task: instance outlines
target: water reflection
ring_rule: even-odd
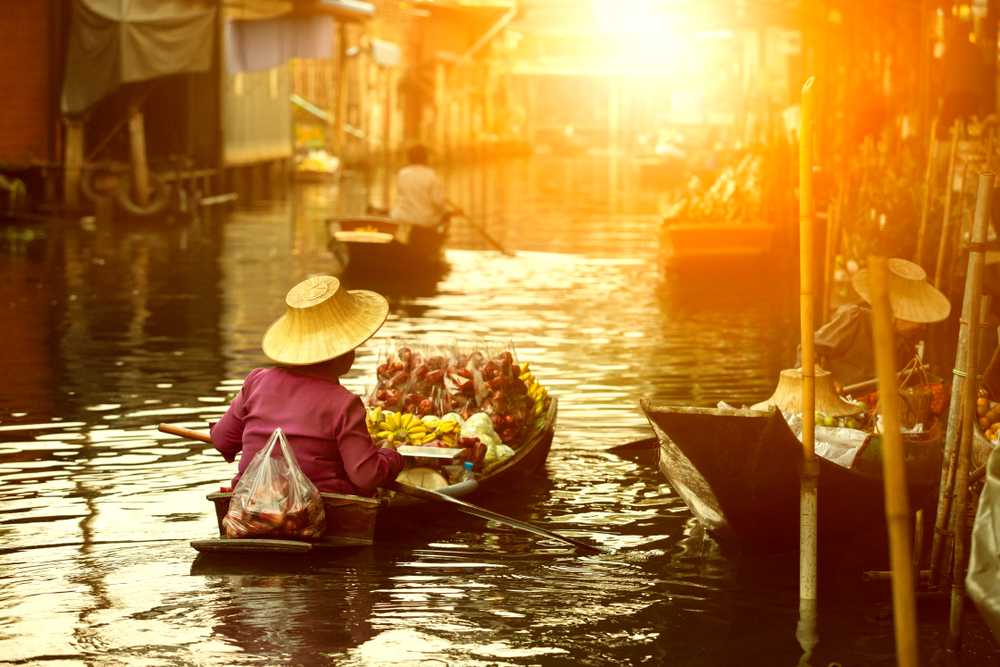
[[[499,511],[619,550],[611,556],[582,557],[557,544],[440,510],[403,521],[377,547],[326,562],[269,568],[196,559],[187,541],[215,534],[215,520],[205,495],[231,476],[231,467],[206,446],[165,437],[153,428],[161,420],[202,429],[222,412],[248,370],[264,362],[258,344],[265,327],[280,314],[286,289],[309,272],[338,272],[323,222],[332,214],[360,213],[371,198],[360,188],[365,178],[298,188],[285,200],[204,217],[189,226],[163,221],[92,226],[73,221],[32,227],[31,239],[0,240],[0,301],[9,322],[0,367],[5,383],[0,391],[0,560],[0,653],[5,660],[220,664],[437,662],[449,664],[794,664],[802,653],[794,638],[798,609],[793,563],[748,564],[724,559],[647,458],[614,456],[606,448],[650,434],[637,406],[640,397],[697,405],[752,402],[769,395],[778,370],[790,363],[795,340],[794,281],[774,275],[719,279],[665,277],[656,266],[657,192],[640,190],[627,160],[539,158],[452,169],[448,194],[517,254],[509,258],[490,250],[470,225],[454,224],[446,273],[402,281],[367,278],[348,286],[377,288],[389,297],[393,314],[379,337],[363,348],[346,385],[362,393],[374,371],[379,346],[392,339],[418,337],[442,341],[481,336],[510,340],[560,400],[559,424],[546,475],[482,500]],[[891,618],[859,616],[856,600],[833,599],[819,610],[822,638],[813,663],[886,664],[892,661]],[[973,637],[974,664],[986,664],[996,656]]]

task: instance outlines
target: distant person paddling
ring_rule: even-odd
[[[388,302],[379,293],[363,290],[344,290],[334,276],[320,275],[303,280],[286,294],[286,313],[270,326],[262,341],[263,352],[276,366],[252,370],[221,420],[211,426],[211,442],[230,463],[242,452],[236,477],[232,481],[234,487],[256,454],[261,451],[276,428],[281,427],[302,470],[321,492],[366,495],[395,478],[403,468],[403,457],[392,448],[378,448],[372,441],[366,425],[366,409],[360,398],[341,385],[338,379],[352,367],[356,349],[378,331],[388,316]]]
[[[437,225],[446,225],[452,215],[459,213],[460,209],[447,199],[443,181],[434,169],[428,165],[429,152],[426,146],[416,145],[408,150],[408,164],[401,169],[397,176],[395,204],[390,214],[394,220],[411,224],[417,227],[433,227]]]

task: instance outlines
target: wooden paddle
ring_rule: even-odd
[[[468,224],[479,232],[484,238],[488,242],[501,253],[508,256],[515,256],[515,254],[509,250],[491,235],[480,225],[476,223],[471,219],[461,210],[457,210],[452,213],[452,217],[459,217],[464,219]]]
[[[447,504],[460,512],[488,520],[494,521],[527,532],[566,543],[588,553],[607,553],[608,550],[559,534],[534,524],[497,513],[436,491],[412,486],[394,481],[386,485],[386,488],[420,499]]]
[[[557,533],[528,522],[523,521],[494,512],[436,491],[419,488],[393,481],[385,486],[387,488],[420,499],[446,504],[455,509],[466,514],[493,521],[527,532],[566,543],[588,553],[606,553],[608,550]],[[160,423],[157,430],[184,438],[211,444],[211,436],[207,433],[163,423]]]

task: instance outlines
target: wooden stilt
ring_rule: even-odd
[[[63,168],[63,199],[66,207],[72,210],[80,209],[80,185],[82,177],[84,162],[84,125],[81,120],[66,118],[66,127],[65,150]]]
[[[129,134],[130,152],[132,170],[133,192],[135,196],[135,203],[142,207],[148,206],[150,191],[150,182],[146,151],[146,147],[144,127],[144,117],[140,108],[132,106],[129,110],[128,130]]]
[[[889,298],[889,278],[886,258],[872,256],[869,261],[873,315],[873,331],[877,374],[879,381],[879,409],[883,423],[882,446],[883,474],[886,516],[889,533],[897,665],[910,667],[918,665],[917,629],[915,603],[915,581],[911,550],[910,512],[898,406],[899,396],[896,373],[892,311]]]

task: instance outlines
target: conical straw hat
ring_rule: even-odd
[[[337,278],[327,275],[319,275],[308,278],[294,286],[286,295],[286,312],[270,326],[263,338],[262,349],[268,358],[278,363],[292,365],[307,365],[332,359],[355,349],[378,331],[388,317],[388,303],[384,297],[372,291],[342,289]]]
[[[864,410],[863,403],[852,403],[841,398],[836,392],[832,375],[829,371],[816,367],[815,372],[815,411],[834,417],[839,416],[856,415]],[[772,405],[785,413],[801,413],[802,374],[800,368],[781,370],[777,387],[771,397],[765,401],[751,406],[752,410],[767,411]]]
[[[925,272],[918,264],[899,258],[891,258],[887,261],[890,276],[889,289],[890,302],[893,315],[896,319],[919,323],[931,323],[946,319],[950,313],[951,305],[946,296],[927,281]],[[871,303],[869,273],[866,268],[855,274],[852,280],[854,288],[866,302]]]

